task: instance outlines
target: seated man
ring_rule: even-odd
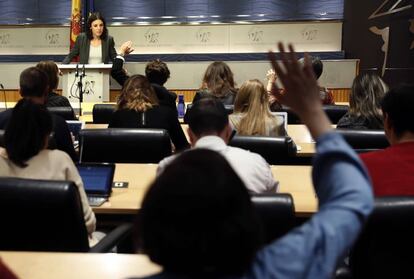
[[[231,139],[232,131],[228,116],[223,104],[218,100],[208,98],[204,98],[194,103],[188,115],[188,121],[189,127],[188,132],[192,148],[202,148],[214,150],[222,154],[228,161],[243,181],[249,191],[256,193],[269,192],[276,192],[278,184],[274,179],[270,168],[265,159],[258,154],[247,151],[239,148],[233,147],[227,145]],[[158,168],[158,173],[162,172],[166,166],[170,164],[178,155],[173,155],[161,161]]]
[[[145,70],[146,75],[152,86],[157,96],[160,105],[171,107],[175,111],[177,110],[175,101],[176,99],[176,94],[171,92],[166,89],[163,85],[166,82],[170,75],[169,69],[165,63],[159,60],[155,60],[148,63]],[[111,75],[122,87],[126,81],[129,77],[123,68],[124,61],[125,61],[124,57],[133,51],[132,44],[131,42],[125,42],[118,50],[119,55],[114,59],[112,68]]]
[[[23,71],[20,76],[20,86],[19,93],[24,98],[32,100],[33,103],[38,104],[46,104],[48,93],[48,78],[45,72],[39,68],[35,67],[30,67]],[[66,121],[58,115],[52,114],[53,126],[53,136],[56,146],[56,148],[65,152],[70,156],[73,161],[77,161],[78,157],[75,151],[72,139]],[[5,130],[12,113],[12,108],[0,113],[0,129]]]
[[[373,200],[369,178],[359,158],[339,134],[332,132],[331,123],[322,109],[316,80],[307,58],[303,70],[298,64],[292,47],[289,55],[284,52],[283,45],[278,45],[286,72],[277,65],[274,56],[271,55],[272,64],[286,89],[285,94],[277,96],[280,101],[294,110],[308,127],[313,137],[317,142],[317,154],[314,161],[313,180],[316,192],[318,196],[320,209],[309,221],[268,245],[262,246],[259,235],[260,227],[248,194],[240,178],[220,155],[209,150],[192,150],[185,152],[170,164],[153,183],[146,194],[140,211],[138,231],[138,242],[153,261],[163,266],[162,273],[148,277],[153,279],[170,278],[310,278],[326,279],[332,278],[337,264],[354,242],[373,206]]]
[[[414,195],[414,108],[414,85],[404,85],[399,87],[392,89],[385,95],[381,105],[384,118],[384,128],[386,136],[391,146],[383,150],[361,154],[361,158],[366,165],[372,178],[374,193],[376,196],[397,195]]]

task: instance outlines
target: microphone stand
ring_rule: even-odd
[[[79,76],[79,80],[77,84],[78,85],[79,93],[79,116],[82,116],[82,112],[83,94],[83,84],[82,80],[84,76],[85,78],[85,66],[83,63],[82,72],[83,73],[79,74],[79,69],[78,65],[80,64],[77,64],[76,69],[76,75],[74,76]]]

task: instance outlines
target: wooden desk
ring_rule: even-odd
[[[123,279],[133,277],[142,277],[151,275],[160,272],[161,268],[149,260],[147,256],[143,255],[102,254],[74,253],[49,253],[27,252],[4,252],[0,251],[0,256],[2,260],[19,278],[42,279],[48,278],[71,279],[75,278],[80,279],[100,278],[101,279]]]
[[[140,207],[144,196],[150,183],[155,179],[157,164],[116,164],[116,168],[114,180],[130,182],[128,188],[122,189],[114,189],[108,202],[99,207],[94,207],[93,211],[98,214],[136,214]],[[299,216],[308,216],[314,213],[317,209],[317,201],[311,180],[311,166],[271,166],[275,178],[280,182],[279,192],[284,193],[291,193],[294,199],[296,214]]]

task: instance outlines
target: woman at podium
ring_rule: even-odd
[[[113,61],[117,54],[115,48],[114,38],[108,34],[105,20],[99,12],[90,14],[87,23],[87,31],[78,35],[74,46],[62,62],[64,64],[69,64],[73,58],[79,55],[80,57],[79,64],[100,64],[102,63],[107,64]]]

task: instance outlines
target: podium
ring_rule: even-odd
[[[110,77],[110,72],[112,68],[112,64],[62,64],[58,66],[63,75],[61,80],[62,90],[62,95],[67,97],[71,103],[79,101],[80,91],[78,87],[78,83],[80,79],[80,75],[83,75],[82,80],[83,102],[106,102],[110,101],[110,87],[109,83]]]

